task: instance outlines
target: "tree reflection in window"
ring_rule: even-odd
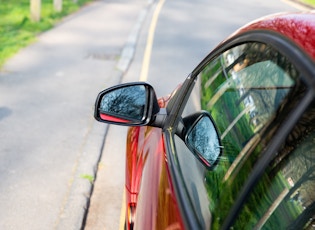
[[[270,163],[262,178],[253,191],[246,204],[242,210],[234,226],[237,229],[273,229],[275,226],[278,229],[314,229],[315,223],[315,111],[312,107],[301,119],[295,127],[288,138],[282,150],[278,153],[276,158]]]
[[[219,228],[234,202],[238,194],[236,191],[240,191],[244,182],[250,173],[253,165],[267,142],[261,140],[262,134],[285,105],[288,97],[296,86],[296,80],[299,74],[292,63],[284,56],[272,47],[262,43],[247,43],[231,49],[222,54],[208,64],[199,75],[201,82],[201,108],[208,111],[211,115],[220,133],[222,144],[224,148],[224,154],[215,171],[206,173],[205,177],[207,182],[206,185],[210,202],[210,210],[212,211],[213,219],[212,227],[215,229]],[[245,166],[245,163],[251,155],[253,160]]]
[[[194,146],[192,147],[197,150],[198,154],[200,154],[212,167],[217,160],[221,151],[220,148],[221,148],[218,135],[216,130],[212,122],[209,117],[204,117],[200,119],[196,125],[191,131],[188,136],[188,142],[190,146]]]
[[[137,85],[133,86],[129,86],[114,90],[108,93],[102,98],[100,108],[100,112],[109,115],[117,117],[126,119],[128,118],[132,121],[142,121],[144,114],[147,95],[146,94],[145,86],[141,85]]]

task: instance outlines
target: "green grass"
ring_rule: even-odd
[[[314,8],[315,6],[315,0],[301,0],[301,2],[303,2],[307,4],[312,5]]]
[[[40,22],[32,22],[30,18],[30,0],[0,0],[0,67],[3,65],[5,61],[13,55],[20,49],[28,45],[36,39],[36,35],[51,28],[65,16],[76,11],[83,5],[92,0],[78,0],[77,3],[73,3],[73,0],[63,0],[63,10],[59,13],[55,12],[53,6],[53,0],[42,0],[41,14],[41,18]]]
[[[93,183],[95,179],[94,176],[87,174],[83,174],[79,176],[83,179],[89,180],[88,181],[91,183]]]

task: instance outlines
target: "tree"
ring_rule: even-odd
[[[35,22],[36,22],[40,21],[41,15],[41,0],[30,0],[30,12],[31,20]]]

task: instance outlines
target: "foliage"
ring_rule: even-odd
[[[231,207],[234,203],[240,191],[251,172],[257,160],[271,138],[276,126],[271,124],[272,129],[265,129],[273,120],[276,114],[280,112],[283,104],[287,101],[286,98],[294,88],[295,80],[299,74],[289,60],[271,47],[261,43],[248,43],[233,48],[210,62],[201,73],[201,101],[202,109],[207,110],[212,116],[221,136],[221,141],[224,148],[222,157],[215,171],[210,171],[205,175],[207,183],[207,189],[210,200],[210,208],[213,220],[212,225],[213,229],[217,229],[222,225],[222,221],[226,218]],[[287,181],[278,169],[275,173],[269,173],[263,177],[262,182],[256,187],[255,194],[239,217],[234,229],[247,229],[243,226],[253,226],[266,216],[265,211],[274,204],[274,200],[288,188]],[[278,206],[280,211],[286,208],[290,220],[295,217],[301,212],[289,202],[289,206]],[[276,215],[269,218],[271,223],[286,224],[286,216]],[[273,175],[273,179],[268,177]]]
[[[91,183],[93,183],[95,179],[95,177],[91,175],[87,174],[83,174],[79,176],[83,179],[89,180],[88,181]]]
[[[301,2],[303,2],[307,4],[312,5],[314,8],[315,6],[315,0],[301,0]]]
[[[30,0],[0,0],[0,48],[0,68],[4,63],[4,62],[21,48],[26,46],[35,40],[36,35],[51,28],[65,16],[79,9],[83,5],[92,0],[78,0],[76,4],[71,0],[63,0],[63,8],[62,12],[58,13],[54,11],[52,0],[42,0],[41,15],[41,19],[38,23],[30,21]]]

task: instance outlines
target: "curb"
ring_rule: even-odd
[[[137,44],[140,32],[148,13],[153,5],[153,1],[148,1],[148,4],[141,10],[139,14],[136,22],[128,37],[127,41],[124,46],[121,52],[120,57],[116,65],[114,73],[112,77],[114,79],[113,84],[117,84],[121,83],[124,75],[128,70],[134,57]],[[107,137],[109,129],[109,125],[106,125],[101,136],[102,142],[97,159],[97,161],[94,166],[93,177],[94,175],[94,182],[90,184],[89,191],[86,195],[86,201],[84,206],[85,211],[81,217],[82,222],[81,230],[85,229],[86,223],[89,215],[91,211],[90,208],[90,204],[93,197],[93,193],[95,186],[97,182],[98,166],[101,161],[102,157],[104,154],[105,145],[105,141]],[[96,123],[96,121],[93,122]]]
[[[132,31],[129,36],[127,42],[124,47],[122,51],[121,56],[117,64],[116,68],[122,72],[122,74],[126,73],[133,59],[135,52],[135,50],[139,35],[144,21],[148,13],[150,5],[141,11],[139,15],[136,23],[132,30]]]

